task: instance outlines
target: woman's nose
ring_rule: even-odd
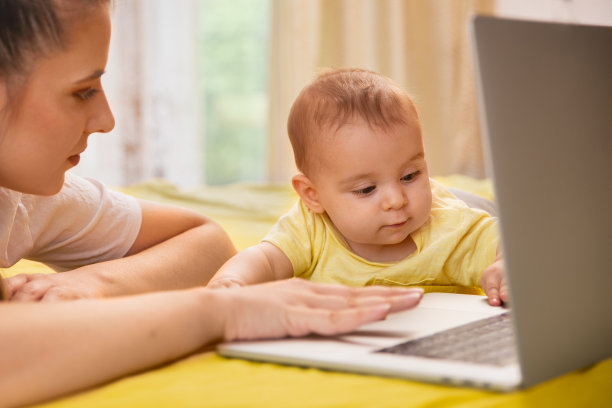
[[[383,205],[384,210],[399,209],[403,207],[407,204],[407,198],[403,189],[401,185],[393,185],[387,187],[384,192]]]
[[[115,120],[104,91],[101,91],[101,95],[99,95],[99,102],[95,105],[95,110],[90,118],[86,129],[88,134],[95,133],[106,133],[111,131],[115,125]]]

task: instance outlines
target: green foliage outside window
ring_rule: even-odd
[[[198,57],[202,114],[204,178],[208,184],[224,184],[242,181],[263,181],[265,177],[268,101],[267,94],[269,27],[269,0],[199,0],[198,22]]]

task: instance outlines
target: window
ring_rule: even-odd
[[[201,127],[203,135],[203,178],[207,184],[223,184],[241,181],[264,181],[266,173],[266,151],[268,108],[268,56],[270,7],[269,0],[200,0],[198,4],[198,72],[201,101]]]

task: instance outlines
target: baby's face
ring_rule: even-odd
[[[311,179],[317,191],[320,202],[337,229],[355,253],[367,259],[383,261],[387,253],[402,258],[412,251],[414,245],[409,235],[420,228],[429,218],[432,199],[429,178],[420,129],[416,123],[397,125],[387,130],[373,129],[360,119],[343,126],[334,135],[329,135],[317,150],[319,159]]]

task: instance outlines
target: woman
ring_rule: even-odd
[[[245,288],[212,291],[204,288],[178,289],[204,283],[217,267],[235,251],[224,232],[209,220],[179,209],[140,202],[110,191],[98,183],[65,174],[68,169],[77,164],[91,132],[108,132],[114,124],[100,81],[106,63],[110,32],[109,4],[104,0],[0,0],[0,257],[5,267],[23,257],[41,260],[60,269],[78,269],[42,277],[21,276],[4,280],[4,297],[19,300],[90,298],[72,302],[0,302],[0,406],[22,405],[58,396],[173,360],[216,341],[265,337],[301,336],[312,332],[326,334],[350,331],[367,322],[384,318],[389,312],[414,307],[421,299],[422,291],[375,287],[356,289],[291,280]],[[125,296],[107,297],[159,289],[176,289],[171,291]]]
[[[78,164],[90,133],[111,131],[115,123],[100,83],[106,63],[110,25],[106,16],[98,13],[89,26],[77,19],[106,1],[78,2],[74,1],[19,2],[4,2],[0,11],[2,44],[0,48],[0,74],[2,78],[0,105],[0,186],[5,187],[0,193],[2,243],[7,249],[0,254],[0,267],[6,267],[25,257],[45,262],[58,270],[75,269],[61,274],[24,275],[6,280],[8,296],[15,300],[44,300],[121,295],[164,289],[176,289],[205,284],[219,266],[236,251],[226,233],[211,220],[183,209],[141,201],[107,190],[101,184],[68,175],[64,184],[66,170]],[[118,261],[108,260],[128,256]]]

